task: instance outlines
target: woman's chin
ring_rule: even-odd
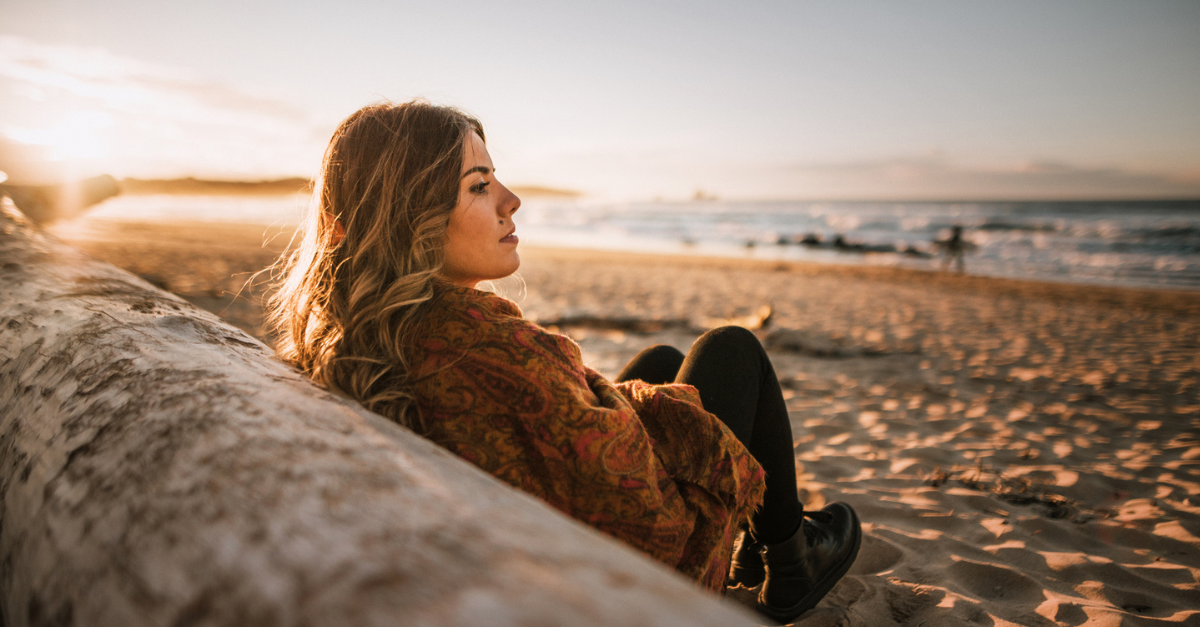
[[[504,277],[510,276],[518,270],[520,265],[520,257],[516,250],[514,249],[511,254],[511,259]]]

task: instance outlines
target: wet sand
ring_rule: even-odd
[[[1107,625],[1200,624],[1200,293],[1122,289],[990,279],[891,269],[523,248],[521,278],[498,282],[495,289],[518,302],[529,317],[557,327],[580,342],[588,362],[610,376],[643,347],[663,342],[685,350],[705,327],[772,307],[772,316],[762,330],[791,411],[802,498],[810,509],[839,499],[855,506],[864,521],[864,545],[852,572],[799,625]],[[273,262],[291,235],[282,229],[247,225],[157,225],[83,220],[54,227],[52,232],[100,258],[122,266],[261,337],[261,289],[243,289],[248,277]]]

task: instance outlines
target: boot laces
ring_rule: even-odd
[[[830,512],[822,510],[816,511],[805,511],[803,514],[804,517],[813,519],[822,523],[829,524],[833,522],[833,514]]]
[[[834,521],[834,517],[832,513],[822,510],[817,511],[805,511],[802,516],[824,525],[831,525]],[[814,526],[805,524],[802,527],[805,537],[809,539],[813,538],[818,534],[818,530]]]

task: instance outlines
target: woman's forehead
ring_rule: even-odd
[[[492,169],[492,162],[485,143],[476,132],[472,131],[467,136],[465,141],[464,160],[464,172],[479,166],[485,166]]]

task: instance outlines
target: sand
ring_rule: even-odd
[[[989,279],[889,269],[525,248],[520,280],[504,280],[495,289],[517,301],[528,315],[579,340],[588,362],[609,375],[645,346],[664,342],[685,350],[705,327],[773,307],[763,337],[789,401],[802,498],[810,509],[838,500],[853,504],[864,522],[865,539],[856,565],[819,606],[795,625],[1200,625],[1200,293],[1121,289]],[[262,337],[260,290],[242,289],[247,278],[273,261],[291,233],[262,226],[197,224],[162,226],[85,219],[52,227],[58,236],[164,287]]]

